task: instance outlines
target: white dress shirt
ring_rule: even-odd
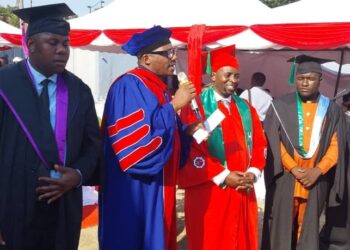
[[[271,103],[272,99],[271,95],[260,87],[255,86],[250,89],[251,97],[250,103],[256,110],[258,114],[260,121],[262,121],[265,119],[266,113]],[[240,97],[248,101],[249,102],[248,94],[248,90],[246,90],[241,93]]]

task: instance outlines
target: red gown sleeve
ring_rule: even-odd
[[[198,145],[194,139],[191,145],[190,154],[186,163],[184,167],[180,169],[178,177],[178,184],[180,188],[186,188],[194,186],[203,184],[207,182],[212,182],[213,177],[214,177],[220,173],[225,169],[223,165],[216,159],[209,155],[207,142],[203,142]],[[197,121],[197,119],[194,114],[189,105],[181,110],[181,119],[184,124],[190,124]],[[204,116],[203,108],[199,104],[202,117]],[[198,99],[196,103],[201,103]]]

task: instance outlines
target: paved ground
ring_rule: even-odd
[[[178,244],[178,250],[186,250],[186,236],[184,220],[183,203],[183,198],[184,194],[183,190],[178,190],[177,193],[177,218],[178,234],[177,238]],[[98,249],[97,238],[97,226],[95,227],[88,228],[82,230],[80,243],[79,250],[96,250]],[[262,224],[263,208],[263,203],[262,201],[258,201],[259,211],[259,234],[261,231]]]

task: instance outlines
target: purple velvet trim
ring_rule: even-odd
[[[67,123],[68,101],[68,89],[66,84],[62,76],[58,75],[57,81],[56,96],[56,106],[55,137],[59,156],[60,164],[65,164],[65,158],[66,136]],[[30,69],[27,59],[25,62],[26,69],[28,73],[34,88],[36,91],[36,87],[34,82],[34,78]]]
[[[19,123],[23,130],[30,142],[37,154],[46,167],[49,168],[47,163],[45,159],[41,153],[36,143],[25,125],[18,114],[13,106],[5,94],[2,90],[0,90],[0,94],[5,102],[6,102],[11,111]]]
[[[66,84],[62,76],[58,75],[57,83],[56,100],[56,114],[55,131],[55,135],[59,156],[60,164],[64,165],[65,161],[66,134],[67,130],[67,122],[68,100],[68,89]]]

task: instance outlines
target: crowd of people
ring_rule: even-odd
[[[8,55],[3,55],[5,56],[0,56],[0,67],[3,67],[9,64],[9,60]],[[14,64],[19,62],[23,60],[21,57],[17,56],[12,59],[12,63],[14,63]]]
[[[261,250],[350,249],[349,188],[349,93],[344,94],[342,107],[318,91],[322,78],[322,59],[303,55],[292,58],[293,63],[298,64],[295,75],[296,91],[274,99],[263,86],[267,77],[260,71],[252,75],[250,88],[237,95],[241,69],[233,45],[212,50],[210,54],[211,82],[197,96],[194,84],[189,81],[182,82],[171,95],[166,88],[166,79],[174,75],[177,53],[170,40],[171,31],[158,25],[133,35],[121,48],[137,60],[138,66],[117,78],[111,86],[107,97],[102,123],[99,127],[92,94],[88,86],[72,73],[65,69],[69,54],[69,24],[64,17],[74,14],[66,4],[55,4],[17,10],[13,12],[28,24],[26,39],[29,54],[27,59],[0,69],[0,250],[78,250],[82,213],[82,185],[99,185],[99,249],[106,250],[177,250],[176,205],[175,193],[177,186],[185,191],[185,219],[188,250],[255,250],[259,248],[258,211],[254,186],[259,180],[265,180],[266,194]],[[325,223],[319,223],[322,213],[325,217]],[[194,113],[193,99],[199,107]],[[200,133],[204,141],[197,140]]]

